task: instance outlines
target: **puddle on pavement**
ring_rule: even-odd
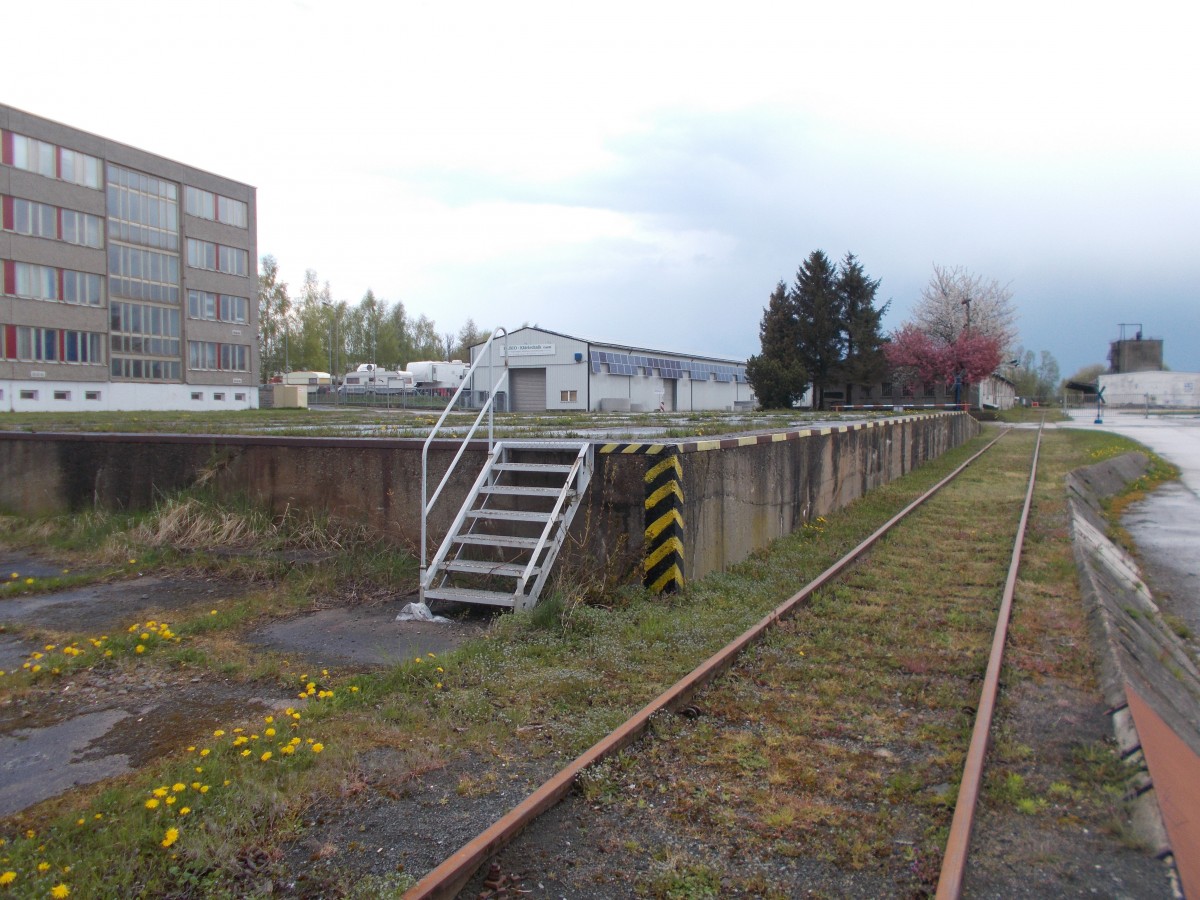
[[[216,728],[252,720],[270,710],[282,708],[290,701],[251,695],[253,688],[230,683],[179,686],[172,694],[155,699],[131,698],[128,704],[98,711],[86,712],[45,726],[19,727],[0,736],[0,817],[9,815],[73,788],[127,773],[203,739]]]

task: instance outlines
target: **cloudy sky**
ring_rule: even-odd
[[[963,267],[1011,286],[1024,347],[1053,352],[1065,374],[1104,358],[1121,322],[1143,323],[1146,335],[1164,338],[1166,363],[1176,370],[1200,371],[1200,122],[1195,94],[1200,68],[1185,3],[1010,2],[653,2],[358,2],[354,0],[217,0],[203,4],[69,1],[10,4],[4,15],[6,76],[0,96],[8,104],[257,186],[260,254],[274,254],[293,287],[313,268],[337,298],[357,302],[367,290],[435,320],[441,332],[457,331],[470,316],[482,328],[530,323],[586,338],[738,359],[758,351],[758,322],[771,289],[817,247],[836,258],[853,251],[892,301],[887,327],[900,326],[936,264]]]

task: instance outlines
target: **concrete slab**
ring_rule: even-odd
[[[491,616],[477,615],[455,620],[448,624],[425,622],[397,622],[396,617],[408,599],[403,598],[396,601],[370,606],[324,610],[272,624],[256,630],[246,637],[250,643],[284,653],[300,656],[313,665],[391,665],[432,652],[440,656],[468,639],[483,634]]]

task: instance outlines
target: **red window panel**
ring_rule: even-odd
[[[62,362],[66,360],[66,343],[65,339],[66,333],[66,329],[57,329],[57,342],[58,348],[57,357],[57,361]]]
[[[11,260],[3,260],[3,293],[10,295],[15,294],[15,261]]]
[[[4,358],[11,359],[15,359],[17,346],[16,329],[16,325],[4,325]]]

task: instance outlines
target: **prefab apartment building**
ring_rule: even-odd
[[[508,395],[502,405],[514,411],[687,411],[752,409],[757,401],[746,378],[744,362],[596,342],[539,328],[525,327],[508,334],[507,346],[502,335],[493,341],[490,360],[495,378],[508,363]],[[489,391],[489,360],[485,355],[470,385],[478,399]],[[483,343],[470,348],[472,362],[481,357]]]
[[[243,409],[257,406],[257,265],[255,188],[0,104],[0,411],[174,409]]]

